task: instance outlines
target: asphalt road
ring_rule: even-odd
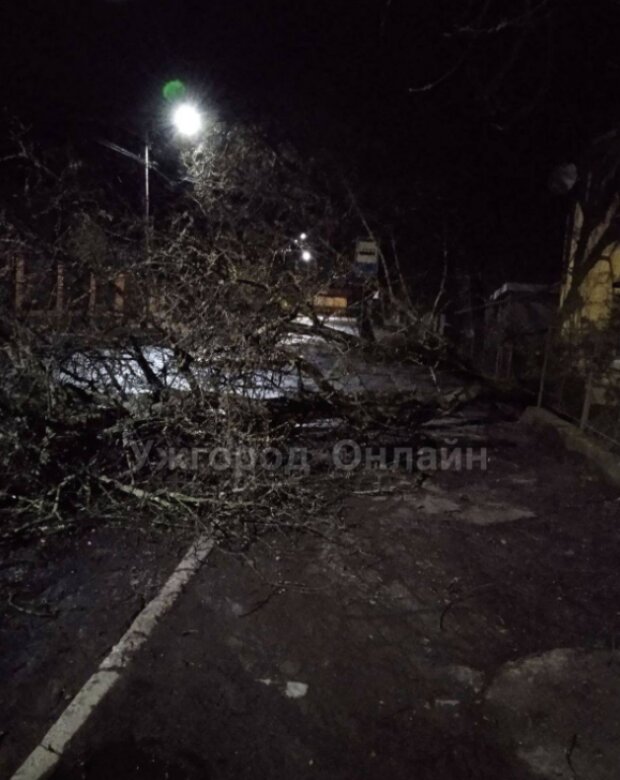
[[[615,733],[620,717],[614,685],[620,596],[620,505],[616,491],[604,485],[581,458],[565,453],[553,435],[537,435],[517,424],[499,424],[485,430],[490,456],[487,470],[435,472],[421,484],[414,474],[355,474],[341,509],[342,527],[332,534],[268,535],[243,554],[215,551],[72,742],[53,779],[144,778],[380,778],[525,780],[539,776],[615,780],[620,754]],[[45,731],[35,694],[18,716],[39,712],[2,765],[7,772],[26,756],[27,735],[32,749]],[[67,675],[67,656],[47,672],[59,686],[64,674],[71,694],[85,674]],[[5,696],[13,683],[4,677]]]

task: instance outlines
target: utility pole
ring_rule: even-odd
[[[145,243],[145,254],[147,261],[150,255],[150,146],[148,133],[145,138],[144,159],[144,221]]]

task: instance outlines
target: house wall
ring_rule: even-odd
[[[620,246],[617,242],[609,245],[587,274],[579,289],[582,304],[572,320],[572,325],[587,324],[594,324],[602,327],[609,321],[614,294],[613,284],[620,281]],[[580,206],[576,206],[573,222],[573,226],[568,245],[569,255],[565,278],[563,283],[560,304],[562,306],[573,283],[574,259],[583,222],[583,217]],[[588,244],[587,254],[598,240],[607,225],[603,224],[597,230],[593,231]],[[618,206],[615,202],[613,210]],[[612,218],[613,211],[608,218]]]
[[[581,318],[598,325],[605,325],[609,319],[613,300],[613,284],[620,280],[620,246],[616,244],[608,248],[606,255],[595,264],[580,287],[580,292],[583,302],[581,310]]]

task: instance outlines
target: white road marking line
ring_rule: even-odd
[[[121,674],[137,651],[148,638],[159,621],[174,603],[184,588],[197,572],[213,548],[214,542],[205,535],[192,545],[159,593],[140,613],[120,640],[77,694],[31,754],[13,776],[11,780],[42,780],[50,774],[60,759],[68,743],[85,723],[97,706],[120,678]]]

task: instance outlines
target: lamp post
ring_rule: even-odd
[[[144,139],[144,153],[142,157],[114,143],[98,138],[99,143],[117,153],[143,165],[144,171],[144,211],[143,215],[144,227],[144,244],[145,258],[148,262],[150,255],[150,230],[151,224],[150,180],[151,158],[150,138],[147,130]],[[189,139],[199,134],[203,127],[203,113],[194,105],[187,102],[177,102],[170,117],[172,125],[179,136]],[[124,308],[125,273],[118,274],[117,287],[120,292],[116,301],[115,306],[121,314]],[[91,274],[91,286],[89,296],[89,308],[94,312],[96,296],[96,278]],[[58,304],[60,309],[62,304]]]
[[[150,219],[150,150],[149,137],[147,132],[145,139],[144,158],[144,220],[145,242],[145,252],[147,259],[150,254],[150,229],[149,225]]]
[[[203,114],[196,106],[190,103],[184,102],[177,105],[174,109],[171,116],[172,124],[178,134],[183,137],[188,139],[196,136],[203,129]],[[150,253],[150,220],[151,216],[150,193],[150,142],[148,132],[145,139],[144,156],[144,218],[145,240],[145,251],[148,259]]]

